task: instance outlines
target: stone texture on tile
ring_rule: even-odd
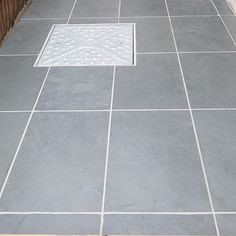
[[[47,70],[46,68],[34,68],[33,65],[37,57],[20,57],[0,57],[0,110],[6,110],[4,111],[15,110],[31,110],[33,107],[41,87],[46,74]]]
[[[232,186],[236,186],[236,171],[235,173],[236,165],[235,157],[236,149],[236,129],[235,125],[236,121],[236,111],[195,111],[194,116],[199,137],[203,157],[205,164],[209,184],[212,195],[213,202],[215,211],[236,211],[236,189]]]
[[[110,146],[105,211],[136,211],[140,212],[159,211],[179,212],[188,211],[210,211],[209,203],[195,140],[192,128],[190,117],[188,112],[115,112],[112,116],[112,124]]]
[[[27,113],[0,113],[0,131],[1,129],[0,136],[0,190],[3,184],[10,166],[12,162],[14,156],[18,145],[24,130],[29,114]]]
[[[111,94],[113,73],[113,67],[71,67],[73,68],[65,67],[59,67],[57,68],[53,68],[50,73],[47,80],[38,103],[37,109],[42,110],[47,109],[45,110],[56,109],[62,110],[79,109],[109,109],[110,105]]]
[[[216,16],[212,16],[210,17],[176,17],[171,19],[177,43],[178,49],[180,51],[188,52],[195,51],[227,51],[236,50],[236,48],[220,18]]]
[[[175,54],[169,55],[137,55],[137,65],[134,67],[118,67],[116,71],[116,81],[114,95],[114,108],[120,109],[123,108],[129,109],[140,108],[146,109],[151,108],[187,108],[187,102],[177,59]]]
[[[100,216],[96,215],[75,215],[71,214],[67,215],[47,215],[43,214],[39,215],[22,215],[18,214],[16,215],[0,215],[0,233],[3,234],[61,234],[70,235],[70,234],[74,235],[78,234],[91,235],[99,233],[100,220]]]
[[[181,235],[206,235],[210,236],[216,235],[215,230],[214,224],[212,216],[206,215],[183,216],[179,215],[106,215],[105,218],[104,229],[104,233],[110,235]]]
[[[0,202],[0,207],[1,211],[43,211],[54,212],[101,211],[101,206],[104,175],[108,122],[108,116],[107,112],[93,113],[60,113],[54,112],[52,113],[35,113],[30,124],[9,179]]]

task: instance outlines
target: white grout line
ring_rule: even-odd
[[[0,54],[0,57],[10,57],[17,56],[15,57],[19,56],[20,57],[21,56],[23,57],[26,56],[24,57],[29,56],[38,56],[38,54]]]
[[[167,9],[168,17],[169,15],[169,21],[173,38],[175,46],[176,51],[177,53],[177,57],[181,74],[184,88],[188,105],[194,133],[198,150],[199,154],[200,161],[205,182],[209,200],[212,213],[215,225],[217,236],[220,236],[217,220],[215,214],[215,212],[211,194],[208,181],[203,159],[199,141],[197,132],[193,115],[191,108],[191,104],[190,101],[186,84],[184,75],[180,58],[178,51],[178,47],[176,41],[175,35],[172,24],[168,6],[167,0],[165,0],[165,4]]]
[[[159,108],[161,109],[113,109],[113,112],[149,112],[153,111],[162,112],[162,111],[164,112],[167,111],[165,112],[174,111],[236,111],[236,108],[195,108],[189,109],[185,108],[181,109],[163,109]]]
[[[230,50],[232,51],[179,51],[179,54],[205,54],[203,53],[210,54],[214,54],[219,53],[217,54],[226,53],[236,53],[236,49],[235,51]],[[0,54],[0,57],[18,57],[23,56],[21,57],[33,56],[37,56],[40,54]],[[163,52],[159,51],[161,52],[136,52],[137,55],[141,55],[158,54],[156,55],[161,54],[176,54],[176,52]],[[115,65],[110,65],[113,66]]]
[[[107,145],[106,152],[105,169],[104,178],[103,189],[101,214],[100,227],[100,235],[104,234],[103,233],[104,218],[105,204],[106,193],[107,177],[108,166],[109,156],[110,140],[111,132],[112,114],[114,91],[115,82],[116,72],[116,67],[114,67],[113,72],[113,78],[111,96],[110,110],[109,119],[108,130]]]
[[[55,26],[55,24],[53,24],[49,32],[43,45],[34,64],[34,67],[38,67],[37,66],[43,54],[44,50],[45,49],[50,38],[54,30]]]
[[[150,16],[122,16],[119,18],[123,19],[127,18],[128,19],[136,18],[145,19],[150,19],[154,18],[152,19],[157,18],[155,19],[162,18],[167,18],[168,20],[169,16],[167,15],[168,16],[162,15],[164,16],[157,16],[154,15]],[[217,17],[217,14],[213,15],[173,15],[169,17],[174,18],[185,18],[183,17],[187,18],[202,17]],[[232,15],[228,15],[226,16],[230,16]]]
[[[211,54],[232,53],[236,53],[236,49],[235,51],[231,50],[232,51],[179,51],[179,54],[202,54],[206,53],[207,54]],[[18,57],[23,56],[21,57],[33,56],[37,56],[40,54],[0,54],[0,57]],[[147,55],[158,54],[156,55],[163,54],[176,54],[176,52],[175,51],[171,52],[164,52],[159,51],[161,52],[136,52],[137,55]],[[110,65],[113,66],[115,65]]]
[[[2,211],[1,213],[0,211],[0,215],[102,215],[102,212],[54,212],[40,211],[36,212],[32,211],[32,212],[8,211]],[[191,215],[212,215],[212,212],[207,211],[199,212],[114,212],[110,211],[112,212],[103,212],[104,215]],[[236,211],[229,211],[227,212],[215,212],[216,215],[236,215]]]
[[[136,66],[137,64],[137,38],[136,27],[136,23],[134,23],[133,28],[133,65]]]
[[[49,18],[51,17],[46,17],[44,18],[22,18],[19,20],[24,21],[30,21],[30,20],[34,21],[35,19],[35,21],[40,20],[67,20],[68,18],[54,17]]]
[[[220,212],[216,211],[218,212],[215,212],[215,214],[220,215],[236,215],[236,211],[230,211],[222,212],[224,211]]]
[[[176,54],[176,52],[163,52],[159,51],[161,52],[137,52],[137,55],[160,55],[165,54],[163,55],[170,54]]]
[[[221,20],[223,24],[231,39],[235,46],[236,46],[236,43],[229,30],[224,21],[217,8],[214,2],[212,1],[214,0],[211,0],[211,2],[213,5],[216,11],[218,16]]]
[[[180,54],[214,54],[229,53],[236,53],[236,49],[235,51],[179,51],[178,53]],[[152,55],[158,54],[156,55],[161,54],[178,54],[176,53],[178,52],[137,52],[137,54],[143,55],[147,55],[152,54],[150,55],[154,54]]]
[[[114,92],[116,73],[116,66],[114,66],[113,71],[112,89],[111,93],[110,110],[109,118],[108,131],[107,144],[106,155],[105,166],[104,181],[103,186],[102,205],[101,210],[100,227],[100,231],[99,229],[100,236],[102,236],[103,235],[104,221],[105,203],[106,195],[107,177],[109,157],[110,140],[111,134],[111,125],[112,121],[113,103]],[[118,25],[120,22],[120,16],[121,4],[121,0],[119,0],[118,17]]]
[[[39,20],[68,20],[68,18],[54,17],[46,17],[44,18],[21,18],[22,21]],[[173,18],[190,17],[217,17],[216,13],[215,15],[172,15],[169,17]],[[156,16],[152,15],[154,16],[120,16],[120,18],[145,18],[149,19],[150,18],[168,18],[168,16],[167,15],[161,16]],[[115,19],[118,17],[116,16],[107,17],[103,16],[104,17],[73,17],[73,20],[88,19]],[[234,16],[233,12],[232,14],[223,14],[220,16]],[[70,18],[71,20],[71,17]]]
[[[63,113],[67,113],[76,112],[74,113],[81,112],[79,113],[86,112],[108,112],[111,110],[107,109],[101,109],[103,110],[96,109],[98,110],[35,110],[36,113],[61,113],[59,112]]]
[[[200,234],[202,235],[197,234],[193,234],[189,235],[188,233],[188,235],[184,234],[185,235],[181,234],[177,234],[179,235],[173,234],[135,234],[135,236],[215,236],[215,234]],[[107,236],[130,236],[130,234],[126,235],[128,234],[123,235],[125,234],[110,234],[108,235],[104,235]],[[82,235],[78,235],[76,236],[80,236]],[[96,236],[98,235],[93,235],[95,236]],[[92,235],[88,235],[91,236],[92,236]],[[9,236],[11,236],[10,234]]]
[[[147,112],[151,111],[149,112],[154,111],[189,111],[189,109],[160,109],[162,108],[158,109],[137,109],[133,108],[135,109],[113,109],[113,112]]]
[[[184,111],[228,111],[236,111],[236,108],[190,108],[192,109],[186,108],[142,108],[125,108],[123,109],[112,109],[113,112],[156,112],[168,112],[175,111],[179,112]],[[110,109],[89,109],[87,110],[73,109],[71,110],[34,110],[34,113],[72,113],[95,112],[110,112]],[[0,113],[27,113],[31,112],[31,110],[0,110]]]
[[[169,17],[174,18],[188,18],[203,17],[217,17],[217,14],[213,15],[172,15]],[[123,16],[119,18],[144,18],[148,19],[153,18],[167,18],[168,20],[169,16]],[[233,16],[231,15],[223,15],[226,16]]]
[[[75,0],[73,5],[69,16],[67,20],[66,24],[68,24],[71,18],[75,7],[77,2],[77,0]]]
[[[32,111],[30,110],[7,110],[9,111],[5,110],[7,111],[0,111],[0,113],[29,113]]]
[[[0,234],[0,235],[9,236],[23,236],[27,235],[36,236],[43,236],[41,235],[48,236],[56,236],[59,234]],[[188,233],[188,235],[184,234],[185,235],[181,234],[177,234],[179,235],[173,234],[163,234],[165,235],[161,234],[162,235],[158,234],[135,234],[135,236],[190,236]],[[87,235],[83,234],[77,234],[73,236],[99,236],[101,235],[94,233],[96,234],[91,234]],[[191,236],[214,236],[216,235],[214,234],[215,235],[211,234],[204,234],[198,235],[200,234],[196,234],[192,235],[191,233]],[[110,234],[108,235],[110,236],[130,236],[130,234]],[[66,235],[64,236],[68,236],[70,235]],[[105,236],[109,236],[107,235],[105,235]]]
[[[180,51],[179,54],[213,54],[228,53],[236,53],[236,49],[235,51],[230,50],[232,51],[188,51],[190,52],[186,51],[187,52],[183,51]]]
[[[176,18],[181,17],[179,18],[184,17],[191,17],[189,18],[194,17],[192,18],[197,17],[217,17],[217,14],[213,14],[211,15],[175,15],[171,16],[173,15],[169,16],[172,18]]]
[[[86,19],[84,20],[89,19],[87,20],[92,19],[100,19],[98,20],[105,19],[116,19],[119,17],[115,16],[110,16],[112,17],[105,16],[101,17],[97,16],[93,17],[75,17],[71,18],[74,20],[78,20],[83,19],[81,20]]]
[[[118,23],[120,23],[120,19],[121,9],[121,0],[119,0],[119,4],[118,13]]]
[[[212,215],[212,212],[106,212],[103,214],[110,215]]]
[[[196,109],[192,109],[190,110],[197,111],[235,111],[236,109],[236,108],[194,108]]]
[[[0,194],[0,200],[2,196],[8,180],[12,170],[18,154],[23,141],[27,130],[28,128],[32,117],[37,104],[43,88],[47,79],[48,75],[50,71],[50,67],[49,67],[46,74],[43,82],[37,97],[31,112],[26,125],[21,138],[17,148],[14,156],[8,171],[7,174],[7,175],[1,189]]]
[[[0,215],[101,215],[101,212],[46,212],[42,211],[36,212],[10,212],[6,211],[4,212],[0,212]]]
[[[87,19],[117,19],[117,16],[111,17],[107,17],[103,16],[105,17],[75,17],[71,18],[70,16],[70,20],[78,20],[82,19],[80,20]],[[55,18],[21,18],[21,20],[66,20],[67,22],[68,18],[61,18],[57,17],[59,18],[53,17]]]

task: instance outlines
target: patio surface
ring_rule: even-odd
[[[158,235],[199,235],[236,236],[236,17],[224,0],[49,0],[34,0],[34,2],[11,32],[0,50],[0,233],[63,234]],[[106,67],[48,67],[38,68],[33,66],[52,25],[60,24],[121,23],[136,23],[137,37],[137,65],[129,67],[116,66]]]

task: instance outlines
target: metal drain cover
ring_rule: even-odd
[[[86,25],[82,24],[57,24],[53,26],[35,63],[35,66],[39,67],[52,66],[103,66],[114,65],[127,66],[135,64],[135,24],[121,23],[123,24],[90,24]]]

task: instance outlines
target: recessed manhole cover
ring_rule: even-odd
[[[124,66],[135,65],[135,24],[91,24],[87,25],[81,24],[57,24],[53,26],[37,59],[34,65],[38,67],[53,66],[102,66],[113,65]]]

